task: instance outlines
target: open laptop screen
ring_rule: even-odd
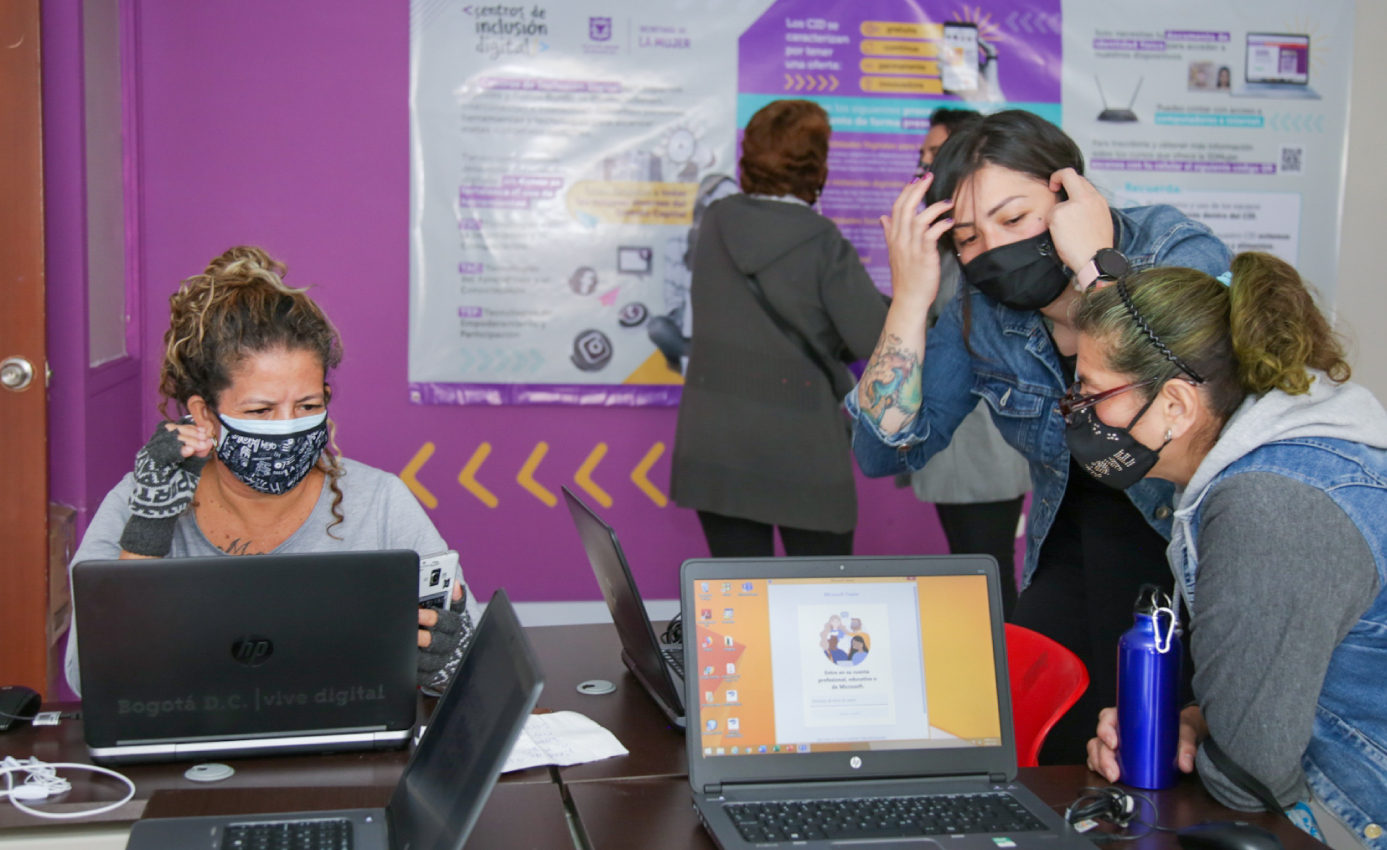
[[[987,580],[984,575],[946,575],[777,579],[748,578],[693,582],[700,732],[703,756],[774,755],[838,751],[1003,746]]]
[[[1309,80],[1310,43],[1308,35],[1284,34],[1248,33],[1246,45],[1246,80],[1250,83],[1276,83],[1306,85]]]

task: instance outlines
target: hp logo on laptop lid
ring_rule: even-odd
[[[850,760],[850,764],[851,768],[856,769],[860,769],[862,765],[862,759],[854,755]]]
[[[232,646],[232,656],[238,663],[254,667],[264,663],[273,654],[273,643],[267,638],[251,635],[237,639]]]

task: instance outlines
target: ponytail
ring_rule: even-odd
[[[1306,369],[1319,370],[1338,383],[1348,380],[1351,374],[1341,339],[1318,308],[1311,292],[1291,265],[1269,254],[1246,251],[1233,259],[1230,313],[1232,343],[1239,365],[1239,380],[1246,392],[1259,395],[1275,388],[1292,395],[1308,393],[1312,378]]]
[[[1166,266],[1140,272],[1125,280],[1126,302],[1116,286],[1090,292],[1080,303],[1075,318],[1076,330],[1106,342],[1108,367],[1136,381],[1151,381],[1147,396],[1154,395],[1165,381],[1180,375],[1199,376],[1211,410],[1220,424],[1232,416],[1247,395],[1260,395],[1274,389],[1293,395],[1308,393],[1314,377],[1309,370],[1318,370],[1337,383],[1351,377],[1341,341],[1317,306],[1312,293],[1292,266],[1269,254],[1246,251],[1234,258],[1229,287],[1202,271]]]

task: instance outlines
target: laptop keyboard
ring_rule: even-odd
[[[918,835],[945,835],[979,833],[1014,833],[1047,829],[1043,823],[1032,815],[1011,795],[1003,793],[840,799],[787,802],[727,804],[723,807],[745,840],[754,843],[790,841],[884,838]]]
[[[682,652],[670,649],[661,649],[662,655],[666,662],[670,667],[680,678],[684,678],[684,666]]]
[[[315,820],[229,824],[225,829],[221,850],[349,850],[353,847],[351,823],[345,819],[323,819]]]

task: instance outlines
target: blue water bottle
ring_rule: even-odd
[[[1142,587],[1135,606],[1133,627],[1121,636],[1118,645],[1117,697],[1119,744],[1117,753],[1123,783],[1142,789],[1156,790],[1174,786],[1178,775],[1176,760],[1179,726],[1182,653],[1178,618],[1172,598],[1156,586],[1148,584]]]

